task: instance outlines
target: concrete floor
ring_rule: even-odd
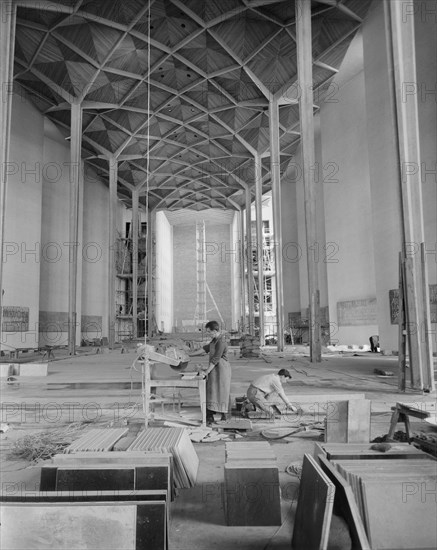
[[[38,487],[41,464],[10,460],[10,451],[17,438],[43,430],[51,430],[81,422],[85,430],[91,427],[128,426],[133,437],[143,423],[140,371],[135,368],[135,352],[121,353],[120,349],[98,354],[91,347],[85,354],[81,349],[76,357],[63,357],[58,351],[56,360],[50,362],[47,377],[18,377],[10,383],[1,381],[2,421],[10,427],[1,437],[2,488],[7,483],[17,483],[21,490],[32,491]],[[392,407],[398,401],[411,403],[430,411],[436,411],[436,394],[425,394],[411,390],[399,394],[397,387],[397,358],[362,352],[324,354],[321,364],[310,364],[306,347],[289,347],[282,353],[266,347],[266,359],[241,359],[231,350],[230,358],[233,371],[232,397],[244,395],[250,381],[259,375],[274,372],[281,368],[288,368],[294,378],[286,385],[286,392],[292,402],[298,403],[302,410],[302,414],[273,422],[253,421],[253,431],[246,433],[242,440],[262,440],[261,430],[276,428],[282,433],[290,431],[301,423],[322,422],[326,415],[326,402],[361,396],[371,400],[371,438],[388,433]],[[195,488],[181,490],[171,507],[170,550],[250,549],[255,550],[289,549],[298,487],[298,478],[285,472],[286,465],[301,464],[304,453],[312,453],[315,441],[319,440],[318,432],[310,431],[292,437],[270,442],[278,461],[282,498],[282,527],[226,527],[223,506],[223,488],[224,441],[193,444],[201,461]],[[200,419],[196,391],[184,390],[181,418]],[[207,362],[206,355],[191,358],[188,370]],[[160,377],[179,377],[170,367],[161,365]],[[375,368],[393,371],[392,379],[374,375]],[[430,430],[429,425],[423,422],[413,424],[413,431]],[[164,412],[178,416],[169,405]]]

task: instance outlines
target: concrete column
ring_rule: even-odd
[[[318,246],[316,218],[316,211],[315,164],[314,126],[313,117],[312,43],[311,28],[311,3],[304,0],[296,0],[296,28],[297,48],[298,78],[300,94],[299,101],[304,190],[305,200],[305,216],[308,272],[309,308],[310,358],[312,362],[321,362],[320,297],[318,278],[318,256],[314,253]]]
[[[115,341],[116,305],[116,261],[115,252],[117,243],[116,230],[117,202],[118,161],[114,156],[109,159],[109,218],[108,222],[109,240],[108,269],[108,338],[109,348],[113,349]]]
[[[16,7],[12,2],[5,5],[0,5],[0,57],[1,61],[0,66],[0,130],[2,138],[0,141],[0,347],[2,340],[2,324],[3,286],[3,264],[4,260],[3,256],[4,234],[7,176],[7,169],[9,158],[10,134],[12,106],[13,84],[13,71],[15,35]]]
[[[138,254],[139,220],[139,193],[137,189],[132,190],[132,220],[131,224],[132,232],[132,295],[133,337],[137,339],[138,333],[138,310],[137,306],[138,296]]]
[[[69,225],[70,231],[69,256],[68,305],[68,340],[69,354],[74,355],[76,351],[76,338],[78,321],[77,309],[78,265],[79,205],[82,173],[81,164],[82,122],[82,108],[80,103],[71,103],[71,132],[70,155],[71,168],[70,177],[70,216]]]
[[[249,334],[254,335],[254,284],[253,267],[252,246],[251,223],[251,193],[249,187],[246,187],[245,194],[246,192],[246,235],[247,277],[248,299],[248,312]]]
[[[424,243],[424,224],[422,190],[422,181],[418,108],[416,94],[409,96],[405,101],[405,85],[416,82],[416,54],[414,24],[414,12],[407,17],[402,2],[385,2],[385,11],[390,39],[388,46],[389,67],[392,80],[393,97],[396,108],[397,132],[397,145],[400,170],[400,189],[402,209],[403,241],[403,253],[407,255],[406,274],[406,305],[411,381],[413,389],[435,390],[432,354],[429,338],[423,338],[423,334],[429,334],[431,324],[430,319],[430,309],[427,289],[423,286],[426,279],[426,267],[419,252],[420,243]]]
[[[256,228],[258,263],[258,283],[259,305],[259,314],[260,344],[264,346],[264,273],[264,265],[263,258],[264,254],[263,243],[262,205],[262,164],[260,155],[256,155],[254,159],[255,163],[255,193]]]
[[[246,331],[246,292],[245,269],[245,260],[244,247],[245,239],[244,220],[243,211],[241,208],[239,212],[240,228],[240,254],[241,258],[240,265],[241,292],[241,314],[242,322],[241,331],[244,332]]]
[[[271,99],[269,105],[271,168],[273,217],[275,248],[276,309],[277,323],[277,347],[278,351],[283,351],[284,347],[283,291],[282,254],[282,234],[281,211],[281,193],[280,170],[279,118],[279,114],[278,101],[275,99]]]

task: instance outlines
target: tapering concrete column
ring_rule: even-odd
[[[258,284],[259,306],[259,329],[260,344],[264,345],[265,342],[264,337],[265,336],[264,332],[264,262],[263,235],[262,212],[262,163],[260,155],[256,155],[254,158],[255,164],[255,200],[256,222],[257,249],[258,263]]]
[[[3,265],[4,259],[3,254],[7,180],[7,169],[9,158],[10,135],[12,108],[14,50],[15,40],[16,6],[11,2],[0,5],[0,119],[0,130],[1,134],[0,147],[0,347],[3,340],[2,335],[3,277]]]
[[[77,315],[78,261],[78,248],[79,244],[78,240],[79,230],[79,205],[82,174],[81,163],[82,123],[82,108],[80,103],[71,103],[71,131],[70,154],[71,169],[70,172],[70,208],[69,231],[69,263],[68,296],[68,346],[70,355],[74,355],[76,351],[77,339],[76,333],[79,320]]]
[[[118,162],[116,156],[109,158],[109,217],[108,221],[109,243],[108,266],[108,341],[110,350],[114,348],[116,327],[116,260],[117,240],[116,233],[117,211],[117,190],[118,168]]]
[[[249,334],[254,335],[254,286],[253,265],[252,246],[251,223],[251,193],[249,187],[246,185],[246,234],[247,278],[248,300],[248,312]]]
[[[318,255],[311,253],[318,247],[316,219],[315,158],[314,126],[313,115],[312,47],[311,24],[311,3],[306,0],[296,0],[296,25],[298,77],[300,95],[299,102],[304,190],[308,277],[309,299],[309,314],[310,358],[311,362],[321,362],[321,338],[320,295],[318,279]]]
[[[276,301],[277,329],[277,347],[278,351],[283,351],[284,347],[283,290],[282,255],[282,235],[281,212],[280,152],[279,135],[279,114],[278,101],[271,98],[269,104],[270,142],[272,193],[273,218],[275,249],[275,263]]]
[[[137,339],[138,333],[138,268],[139,220],[139,193],[137,189],[132,190],[132,271],[132,299],[133,333],[133,337]]]
[[[244,250],[245,239],[244,220],[243,211],[241,208],[239,212],[240,230],[240,269],[241,291],[241,312],[242,322],[241,331],[246,333],[246,292],[245,269],[245,264],[246,266]]]
[[[423,177],[420,149],[419,119],[417,101],[417,94],[405,94],[406,86],[414,85],[417,81],[415,28],[414,23],[416,13],[421,13],[413,9],[406,11],[403,2],[386,2],[384,6],[389,38],[387,43],[392,95],[395,106],[397,122],[397,132],[396,139],[399,158],[400,193],[402,206],[403,244],[403,253],[406,257],[406,311],[409,361],[412,387],[416,389],[431,391],[435,389],[431,339],[429,336],[431,329],[430,309],[427,280],[426,264],[419,248],[424,241],[424,224],[422,190]]]

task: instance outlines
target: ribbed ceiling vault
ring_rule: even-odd
[[[270,189],[269,130],[268,110],[269,98],[279,98],[281,169],[284,173],[299,143],[299,114],[296,87],[295,5],[293,0],[74,0],[18,0],[14,79],[28,92],[39,109],[67,133],[70,127],[70,102],[82,101],[83,111],[82,155],[104,178],[108,178],[108,157],[118,157],[118,194],[128,205],[133,189],[139,189],[142,203],[152,208],[175,210],[188,208],[199,211],[210,208],[234,209],[245,205],[244,185],[254,188],[254,153],[261,154],[263,161],[263,192]],[[356,31],[360,26],[372,0],[310,0],[312,8],[313,58],[313,84],[315,91],[315,111],[333,90],[330,84]]]

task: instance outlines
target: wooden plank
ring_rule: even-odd
[[[335,486],[314,459],[309,455],[305,453],[304,457],[301,478],[292,539],[292,550],[327,550],[335,493]]]
[[[398,389],[401,391],[405,391],[406,387],[406,325],[404,285],[405,284],[404,265],[402,253],[399,253],[399,294],[398,317]]]
[[[337,510],[337,507],[348,524],[353,544],[353,550],[371,550],[370,546],[354,495],[350,486],[342,476],[338,472],[332,464],[323,456],[319,455],[319,461],[321,468],[335,486],[335,494],[334,503]]]
[[[434,368],[432,342],[430,338],[430,333],[434,334],[431,327],[430,294],[430,287],[428,281],[428,274],[426,262],[426,253],[425,244],[423,241],[420,246],[421,248],[421,263],[422,281],[423,303],[424,307],[423,316],[423,322],[421,329],[423,336],[424,358],[423,373],[423,385],[424,389],[430,392],[435,391]]]

